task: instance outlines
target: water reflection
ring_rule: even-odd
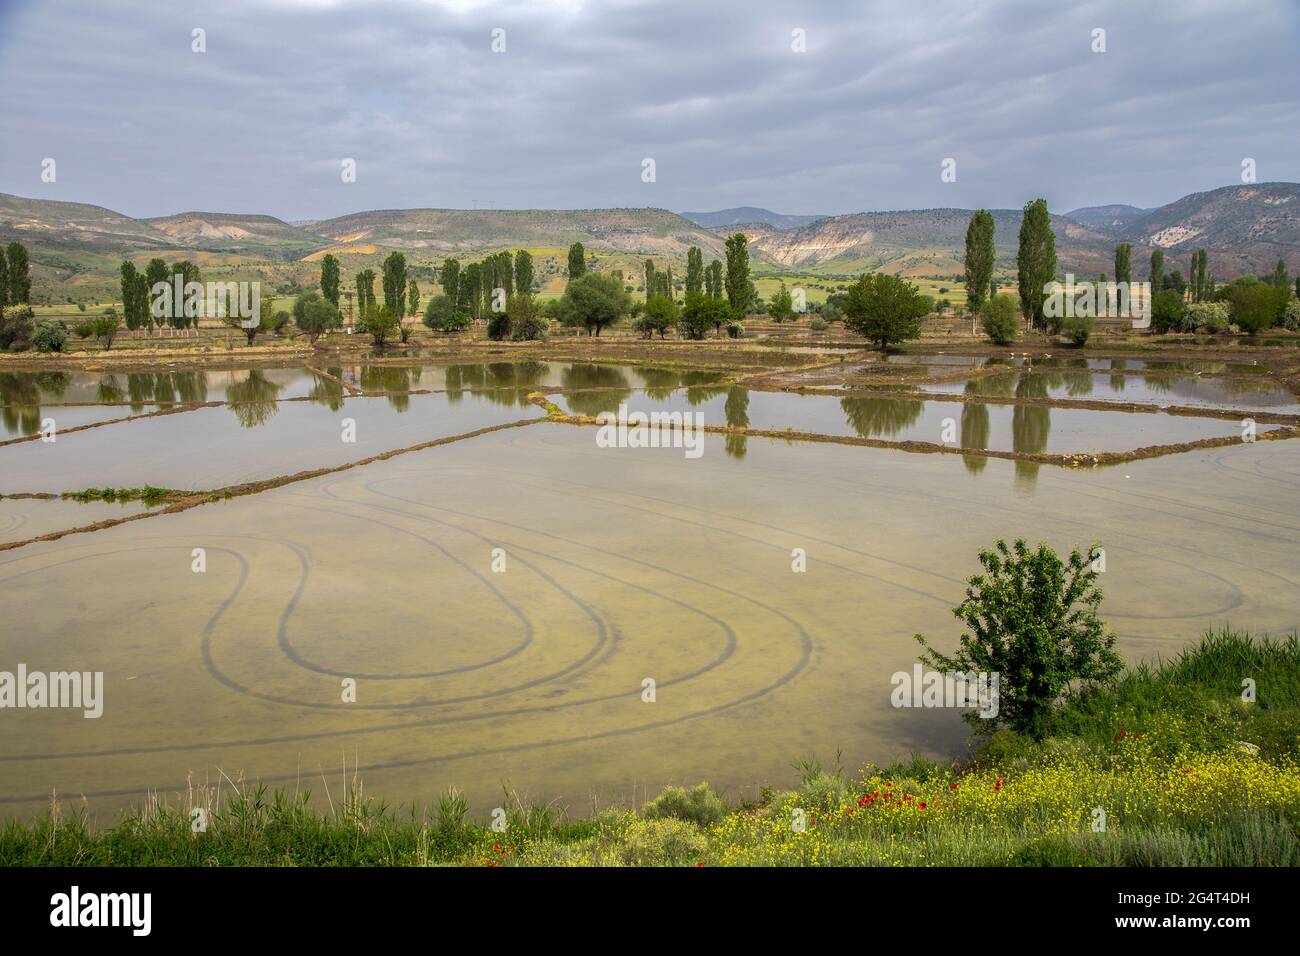
[[[750,399],[748,390],[738,386],[732,386],[727,389],[727,396],[724,408],[726,422],[729,427],[748,428],[750,423],[748,411]],[[725,438],[725,450],[727,455],[738,460],[743,459],[747,451],[747,436],[740,434],[728,434]]]
[[[281,390],[282,386],[267,379],[261,370],[252,370],[244,380],[228,385],[226,389],[226,400],[230,409],[242,427],[248,428],[264,424],[277,414],[279,407],[276,400]]]
[[[515,363],[510,362],[452,365],[444,368],[445,384],[449,401],[455,404],[462,399],[465,391],[475,389],[490,390],[480,393],[490,402],[507,407],[523,406],[527,404],[527,394],[543,385],[550,372],[550,365],[541,362],[527,361]]]
[[[199,403],[207,401],[208,388],[207,373],[202,371],[171,371],[167,372],[139,372],[126,374],[126,396],[131,405],[132,411],[138,413],[147,405],[154,404],[163,409],[186,403]]]
[[[925,402],[916,400],[863,398],[843,398],[840,403],[850,425],[861,437],[868,438],[876,437],[893,438],[905,429],[915,424],[924,411]]]

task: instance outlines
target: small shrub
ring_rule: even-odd
[[[984,303],[980,312],[981,325],[985,333],[994,344],[1004,346],[1014,343],[1020,327],[1019,315],[1015,302],[1008,296],[994,296]]]
[[[716,823],[726,816],[727,810],[725,802],[709,788],[708,784],[702,782],[689,791],[673,786],[666,787],[655,800],[644,806],[645,817],[652,819],[673,818],[706,826]]]
[[[809,326],[810,330],[816,332],[821,332],[826,331],[829,327],[829,323],[825,320],[819,317],[815,317],[810,321]]]
[[[1033,842],[1021,848],[1008,861],[1007,865],[1015,867],[1079,867],[1095,865],[1092,857],[1085,851],[1064,837],[1048,837]]]
[[[38,323],[31,337],[31,344],[37,351],[45,353],[63,352],[67,345],[69,336],[67,328],[62,322],[47,320]]]
[[[1203,331],[1212,334],[1220,334],[1228,331],[1230,324],[1230,313],[1228,305],[1222,302],[1202,302],[1189,305],[1182,329],[1189,332]]]
[[[1067,319],[1064,325],[1064,330],[1067,336],[1075,346],[1082,347],[1086,345],[1092,333],[1093,327],[1093,321],[1090,317],[1076,316]]]
[[[735,339],[741,338],[743,335],[744,327],[742,323],[738,321],[730,321],[726,327],[728,337]]]
[[[487,324],[487,338],[497,341],[507,340],[511,334],[511,323],[509,317],[505,312],[491,314]]]
[[[92,321],[86,320],[75,323],[72,329],[73,333],[80,339],[85,339],[94,334],[95,325]]]
[[[625,864],[635,866],[677,866],[691,864],[705,849],[706,841],[695,825],[672,818],[637,820],[628,831],[621,855]]]

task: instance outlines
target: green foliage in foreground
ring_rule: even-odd
[[[184,492],[151,486],[135,488],[89,488],[73,492],[64,492],[62,498],[86,503],[95,501],[116,502],[140,501],[146,504],[156,504],[170,498],[196,494],[200,492]]]
[[[28,823],[10,822],[0,829],[0,865],[961,865],[1300,866],[1300,640],[1275,641],[1223,630],[1168,661],[1129,667],[1111,684],[1070,696],[1043,721],[1041,741],[1006,728],[980,741],[970,762],[957,766],[915,758],[888,768],[864,767],[855,778],[804,760],[797,790],[764,793],[757,803],[730,808],[706,785],[667,789],[641,813],[613,809],[571,820],[555,807],[527,805],[507,794],[505,832],[473,819],[463,796],[451,790],[431,811],[397,813],[374,801],[350,799],[323,812],[299,796],[247,788],[215,805],[211,795],[177,805],[152,804],[105,830],[90,829],[82,815],[57,808]],[[192,832],[190,802],[209,807],[205,832]],[[1255,681],[1256,701],[1241,699],[1245,679]],[[1105,831],[1093,831],[1097,807],[1106,813]]]

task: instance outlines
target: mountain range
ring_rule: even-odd
[[[680,215],[663,209],[513,210],[402,209],[365,211],[329,219],[292,224],[268,215],[192,212],[141,220],[95,205],[0,195],[0,241],[20,240],[29,246],[33,262],[63,273],[110,270],[121,257],[209,255],[230,263],[251,260],[291,264],[315,261],[328,252],[353,256],[375,256],[400,248],[419,261],[433,262],[451,254],[466,258],[506,248],[527,248],[537,256],[560,257],[571,242],[582,242],[590,253],[617,256],[620,267],[635,267],[638,255],[681,261],[691,245],[701,246],[707,258],[723,258],[725,235],[738,230],[749,235],[755,271],[795,271],[835,276],[876,269],[913,275],[961,275],[965,231],[972,211],[952,208],[860,213],[826,217],[781,215],[755,206]],[[1300,183],[1268,183],[1230,186],[1191,195],[1151,210],[1121,204],[1087,207],[1052,216],[1060,270],[1086,276],[1112,271],[1115,243],[1132,243],[1135,274],[1145,276],[1145,259],[1155,247],[1166,249],[1166,268],[1186,267],[1193,250],[1207,248],[1215,277],[1221,281],[1246,271],[1269,272],[1280,257],[1300,275]],[[1013,269],[1021,210],[993,210],[998,266]]]

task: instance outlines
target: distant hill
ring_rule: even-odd
[[[1183,266],[1183,273],[1193,251],[1203,247],[1209,252],[1210,268],[1219,279],[1247,272],[1270,272],[1279,258],[1285,259],[1292,274],[1300,272],[1300,184],[1279,182],[1230,186],[1191,195],[1151,211],[1127,224],[1118,234],[1124,241],[1166,249],[1166,262],[1176,258]]]
[[[562,249],[574,242],[582,242],[589,251],[613,251],[684,257],[689,246],[696,245],[719,257],[726,247],[723,239],[670,211],[648,208],[576,210],[470,210],[424,209],[366,211],[315,223],[310,228],[313,233],[338,245],[367,244],[445,254],[485,252],[507,248]]]
[[[797,215],[779,214],[763,208],[746,206],[710,212],[682,212],[682,217],[702,227],[714,230],[730,226],[738,226],[762,223],[779,230],[795,229],[812,224],[826,217],[814,215]]]
[[[321,248],[327,244],[318,236],[271,216],[194,212],[187,212],[169,216],[142,220],[178,243],[214,252],[231,252],[267,258],[298,258]]]
[[[0,237],[6,242],[15,240],[28,244],[62,250],[75,249],[88,252],[112,253],[127,249],[171,248],[176,245],[175,240],[144,221],[134,219],[106,208],[87,204],[41,199],[31,199],[0,193]]]
[[[872,270],[914,275],[953,275],[963,272],[965,234],[971,215],[971,210],[944,208],[924,210],[862,213],[827,218],[800,229],[769,234],[753,242],[755,250],[785,267],[835,274]],[[1071,219],[1053,215],[1059,266],[1082,276],[1112,269],[1114,240]],[[995,246],[999,268],[1014,267],[1022,210],[991,210],[995,226]]]
[[[1086,207],[1064,213],[1065,217],[1104,234],[1114,235],[1119,233],[1129,224],[1152,211],[1129,205],[1115,204],[1102,206]]]

